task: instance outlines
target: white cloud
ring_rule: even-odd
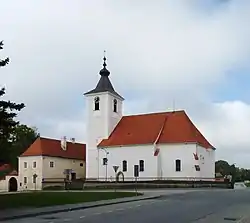
[[[111,72],[111,78],[116,90],[126,98],[125,105],[125,113],[132,113],[163,110],[167,110],[173,107],[173,98],[177,108],[186,109],[197,125],[218,149],[218,158],[226,158],[243,165],[247,165],[247,160],[249,140],[247,122],[250,111],[249,105],[241,101],[231,102],[213,103],[210,92],[214,85],[218,86],[222,81],[226,82],[228,70],[235,69],[248,66],[250,53],[250,28],[248,24],[249,18],[250,2],[233,0],[225,2],[211,0],[209,5],[200,4],[198,0],[168,1],[136,1],[95,0],[91,1],[83,0],[57,0],[51,1],[47,0],[39,1],[25,0],[21,2],[16,0],[14,4],[7,1],[1,4],[0,24],[1,28],[1,38],[5,40],[5,50],[1,52],[1,56],[8,55],[11,59],[11,64],[1,70],[2,83],[7,86],[7,98],[25,102],[27,107],[20,116],[22,120],[38,127],[43,135],[58,137],[65,134],[84,142],[84,92],[94,87],[98,80],[98,73],[101,66],[102,50],[107,49],[108,65]],[[244,154],[237,157],[236,153]]]

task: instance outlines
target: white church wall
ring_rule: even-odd
[[[157,157],[153,156],[154,151],[153,149],[153,145],[140,145],[136,146],[132,146],[112,147],[101,149],[99,151],[99,172],[99,180],[106,180],[106,167],[103,163],[103,159],[106,155],[105,149],[108,153],[107,157],[108,159],[107,172],[107,176],[108,180],[115,180],[115,173],[113,169],[113,165],[119,166],[118,172],[122,171],[124,175],[125,180],[129,180],[134,179],[134,165],[139,165],[139,160],[144,160],[144,172],[139,172],[140,180],[144,180],[157,179]],[[160,149],[160,155],[162,171],[162,178],[169,179],[176,179],[183,180],[191,178],[200,178],[200,172],[195,170],[195,162],[193,154],[196,152],[196,144],[163,144],[159,145]],[[175,160],[181,160],[181,171],[176,171]],[[127,160],[127,171],[123,172],[122,165],[123,160]],[[207,163],[208,168],[211,170],[211,166]]]
[[[215,177],[215,150],[211,149],[205,149],[204,147],[197,145],[197,154],[199,158],[200,169],[200,177],[205,179],[206,178],[210,179]]]
[[[107,174],[108,180],[115,180],[115,173],[113,167],[115,165],[119,166],[118,173],[119,171],[123,172],[125,180],[134,180],[134,165],[139,165],[139,160],[144,160],[144,171],[139,173],[140,177],[145,179],[146,178],[152,178],[156,176],[157,173],[156,164],[157,166],[156,159],[153,155],[153,145],[140,145],[136,146],[128,146],[114,147],[104,148],[109,154],[107,155],[108,161],[107,170]],[[100,148],[99,153],[99,176],[100,180],[106,180],[106,167],[103,163],[103,158],[107,157],[106,156],[106,152]],[[127,171],[123,171],[122,163],[125,159],[127,162]]]
[[[199,177],[199,173],[195,170],[195,165],[194,167],[195,162],[193,153],[195,153],[196,149],[196,144],[187,143],[185,144],[165,144],[161,146],[160,145],[161,150],[162,170],[162,174],[163,178],[181,180],[187,180],[190,178],[195,178]],[[181,167],[180,171],[176,171],[176,160],[180,160],[181,162]]]

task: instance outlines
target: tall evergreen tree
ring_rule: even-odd
[[[0,67],[2,67],[8,64],[9,62],[9,58],[7,57],[8,58],[1,60],[0,58]],[[0,40],[0,50],[4,49],[3,48],[3,44],[4,45],[2,40],[1,42]]]
[[[26,106],[22,103],[18,104],[13,102],[4,100],[0,100],[0,162],[10,162],[11,158],[10,150],[11,142],[11,137],[15,130],[15,127],[20,123],[14,119],[17,117],[17,112],[24,108]],[[6,66],[9,62],[9,58],[5,58],[7,59],[0,59],[0,67],[2,67]],[[0,89],[0,97],[3,97],[5,93],[5,88],[1,88],[3,89]],[[0,50],[4,49],[3,48],[3,41],[1,41],[0,44]]]

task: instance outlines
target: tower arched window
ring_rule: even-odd
[[[117,100],[115,98],[113,101],[113,112],[117,112]]]
[[[175,166],[176,172],[180,172],[181,170],[181,160],[177,159],[176,161],[175,159]]]
[[[127,170],[127,161],[125,160],[123,160],[122,164],[123,172],[126,172]]]
[[[94,109],[95,111],[100,110],[100,98],[99,97],[95,97],[94,102]]]

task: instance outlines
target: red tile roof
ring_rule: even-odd
[[[186,111],[181,110],[181,111],[168,112],[137,115],[127,116],[122,117],[122,118],[113,131],[108,139],[103,139],[97,147],[121,146],[132,145],[149,144],[153,144],[156,140],[160,132],[161,133],[157,141],[158,144],[165,143],[196,143],[206,148],[214,148],[205,138],[195,126],[189,118],[185,112]]]
[[[86,144],[67,142],[67,149],[65,150],[64,151],[61,147],[61,140],[57,140],[53,139],[39,137],[36,140],[21,156],[21,157],[26,156],[45,156],[58,157],[74,159],[82,160],[86,161]]]
[[[17,176],[18,174],[16,170],[13,170],[12,166],[9,164],[2,164],[4,165],[0,165],[0,180],[5,180],[6,178],[6,176]]]
[[[8,170],[12,168],[10,164],[2,164],[4,165],[0,165],[0,171],[3,171]]]

